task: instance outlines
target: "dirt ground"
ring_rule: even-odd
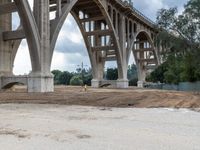
[[[0,104],[11,103],[19,103],[42,104],[46,104],[77,105],[92,106],[115,107],[121,107],[154,108],[161,107],[184,108],[200,108],[200,94],[197,92],[184,92],[168,91],[154,90],[133,88],[125,89],[112,89],[106,88],[98,89],[90,88],[85,92],[82,87],[57,86],[56,85],[54,93],[26,93],[26,87],[18,86],[10,90],[0,92]]]

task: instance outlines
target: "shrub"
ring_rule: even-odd
[[[80,76],[73,76],[70,81],[70,85],[75,85],[76,86],[83,85],[83,81]]]

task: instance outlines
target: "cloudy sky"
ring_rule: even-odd
[[[83,62],[85,66],[86,67],[90,67],[89,57],[88,56],[87,51],[84,44],[82,36],[80,32],[76,23],[71,15],[69,15],[63,26],[58,39],[55,50],[54,54],[51,68],[52,70],[57,69],[62,70],[75,71],[76,68]],[[156,14],[159,9],[164,8],[177,7],[180,13],[183,9],[183,5],[189,0],[134,0],[133,3],[134,7],[138,9],[140,11],[145,15],[154,21],[156,20]],[[30,59],[27,44],[25,40],[23,40],[20,47],[15,60],[14,67],[14,73],[17,74],[26,74],[30,72],[31,68]],[[13,15],[13,27],[15,30],[19,23],[19,19],[18,19],[17,15]],[[117,65],[114,63],[108,63],[107,62],[106,67],[113,67]],[[130,63],[134,63],[133,57],[131,57],[130,62]]]

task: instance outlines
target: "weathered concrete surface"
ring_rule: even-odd
[[[23,150],[21,149],[30,150],[87,150],[165,150],[198,150],[200,146],[200,113],[195,112],[184,109],[177,110],[171,109],[130,109],[126,108],[122,109],[116,108],[108,109],[110,108],[87,107],[75,106],[53,105],[44,105],[9,104],[5,105],[0,105],[0,149],[5,150]]]
[[[133,53],[138,70],[138,77],[139,81],[144,82],[147,73],[153,69],[147,69],[150,67],[159,65],[159,51],[161,51],[153,42],[158,31],[157,30],[154,23],[135,9],[130,1],[124,0],[66,0],[51,0],[45,1],[33,0],[33,11],[28,1],[29,0],[13,0],[1,0],[0,3],[0,76],[8,76],[12,75],[13,65],[21,40],[26,38],[28,45],[30,54],[32,69],[31,73],[29,74],[30,78],[28,85],[28,92],[53,92],[53,79],[50,71],[53,54],[58,36],[65,21],[69,13],[72,14],[79,27],[83,37],[88,53],[91,64],[93,78],[92,87],[99,87],[99,81],[103,81],[105,63],[108,61],[114,61],[117,63],[118,73],[118,79],[114,85],[119,88],[128,88],[127,74],[128,64],[130,57],[132,51]],[[20,18],[20,24],[17,30],[12,30],[12,25],[13,21],[11,17],[11,12],[17,12]],[[50,18],[50,14],[55,12],[55,18]]]
[[[10,76],[2,76],[0,79],[0,89],[8,89],[17,84],[20,84],[27,85],[27,91],[31,93],[36,92],[52,92],[54,91],[53,76],[54,75],[44,76],[39,75],[29,76],[16,76],[12,75]]]
[[[93,78],[92,83],[92,87],[94,88],[98,88],[105,85],[110,85],[111,87],[122,88],[128,88],[129,84],[129,81],[127,80],[119,80],[121,79],[117,80],[94,80]]]

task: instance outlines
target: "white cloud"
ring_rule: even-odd
[[[90,65],[89,56],[84,56],[84,57],[79,53],[64,53],[56,51],[55,50],[53,57],[52,63],[51,70],[55,70],[58,69],[63,71],[65,70],[72,71],[70,72],[76,71],[76,67],[77,69],[79,64],[80,65],[83,62],[87,67],[85,68],[88,68],[92,65]]]
[[[28,74],[32,69],[31,70],[31,65],[30,56],[28,48],[26,41],[27,40],[23,40],[20,46],[15,59],[14,64],[13,73],[17,75],[21,75]]]
[[[91,66],[90,63],[89,56],[83,56],[79,53],[64,53],[57,51],[55,51],[53,55],[51,70],[56,70],[56,69],[64,71],[67,70],[72,72],[75,71],[78,66],[79,65],[83,62],[87,67],[85,68],[89,68]],[[21,46],[20,46],[16,56],[16,58],[14,62],[14,66],[13,71],[15,75],[22,75],[30,73],[31,69],[31,64],[30,57],[26,41],[24,40],[23,39]]]
[[[166,8],[177,7],[180,14],[183,10],[183,5],[189,0],[141,0],[143,1],[139,0],[135,0],[133,1],[134,7],[135,7],[139,10],[146,16],[154,21],[156,20],[157,11],[162,8]]]
[[[142,12],[144,15],[153,20],[155,20],[156,16],[157,10],[162,8],[166,8],[166,4],[165,6],[162,0],[142,0],[142,3],[141,0],[134,0],[134,4],[133,2],[135,8]]]

